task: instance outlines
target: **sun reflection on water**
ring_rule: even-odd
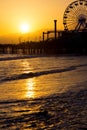
[[[35,96],[35,78],[30,78],[28,79],[27,79],[25,83],[26,89],[25,97],[28,98],[34,98]],[[22,63],[22,65],[23,73],[26,74],[31,73],[33,69],[32,66],[28,60],[24,60]]]
[[[32,68],[30,64],[27,60],[26,60],[22,62],[22,68],[24,73],[28,73],[31,72]]]
[[[35,89],[34,84],[35,86],[35,81],[33,77],[31,80],[30,78],[26,84],[27,90],[26,94],[26,98],[34,98],[35,96]]]

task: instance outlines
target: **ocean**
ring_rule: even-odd
[[[0,130],[81,130],[79,129],[84,130],[87,126],[87,111],[86,113],[87,105],[87,56],[62,56],[56,56],[58,55],[50,56],[36,56],[20,55],[0,54]]]

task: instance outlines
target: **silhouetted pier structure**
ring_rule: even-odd
[[[70,54],[86,54],[87,56],[87,15],[86,17],[87,11],[87,1],[85,0],[78,0],[76,1],[71,3],[66,9],[64,13],[63,19],[64,29],[65,30],[61,31],[57,30],[57,20],[54,20],[54,29],[52,30],[48,30],[47,32],[43,32],[42,35],[42,41],[36,42],[31,42],[27,41],[25,42],[21,42],[18,44],[0,44],[0,53],[4,53],[4,54],[8,53],[13,54],[31,54],[29,55],[36,54]],[[52,34],[54,35],[52,39],[50,36],[50,34]],[[72,25],[70,22],[71,19]],[[74,15],[75,17],[72,16]],[[77,7],[77,11],[76,9]]]
[[[54,33],[52,34],[54,34],[54,38],[52,39],[56,39],[54,40],[58,39],[58,38],[60,31],[57,30],[57,20],[54,20],[54,30],[50,30],[46,32],[43,32],[42,37],[43,37],[43,41],[45,41],[45,38],[47,41],[50,40],[50,34]],[[45,37],[46,35],[46,38]]]
[[[51,40],[44,40],[43,42],[43,40],[39,42],[28,42],[30,41],[23,42],[19,44],[0,44],[0,53],[7,54],[22,54],[35,55],[33,54],[37,55],[40,54],[38,55],[45,54],[86,54],[87,56],[87,31],[79,32],[65,31],[61,31],[63,32],[58,32],[60,33],[60,37],[59,37],[55,39],[55,38]]]

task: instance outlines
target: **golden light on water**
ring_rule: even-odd
[[[23,95],[23,97],[28,98],[34,98],[35,94],[35,85],[36,83],[35,78],[30,78],[30,76],[28,80],[27,78],[24,83],[23,87],[25,87],[25,91]],[[33,69],[29,61],[28,60],[24,60],[21,65],[22,69],[23,69],[23,73],[26,75],[29,75],[27,74],[31,73],[30,69],[31,71]],[[33,73],[34,72],[32,72],[32,73]]]
[[[26,94],[26,98],[34,98],[35,96],[35,86],[34,88],[35,82],[33,77],[31,80],[30,78],[26,84],[27,90]]]

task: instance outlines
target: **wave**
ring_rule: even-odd
[[[36,77],[44,75],[52,74],[57,73],[61,73],[65,72],[72,71],[80,67],[82,67],[87,66],[87,64],[80,64],[82,65],[71,66],[66,68],[60,69],[55,69],[43,71],[37,72],[21,73],[23,74],[12,75],[11,77],[6,77],[0,80],[0,82],[4,82],[8,81],[17,80],[31,78]]]
[[[0,58],[0,61],[4,61],[13,60],[23,59],[30,58],[36,58],[38,56],[32,55],[33,56],[29,55],[19,55],[21,56],[14,55],[16,56],[4,57]]]
[[[15,80],[25,79],[30,78],[36,77],[44,75],[52,74],[56,73],[60,73],[68,71],[71,71],[76,69],[76,67],[72,66],[67,68],[61,69],[47,70],[48,71],[35,72],[36,73],[32,72],[28,73],[24,73],[17,75],[13,75],[10,77],[6,77],[0,80],[0,82],[10,81]]]

